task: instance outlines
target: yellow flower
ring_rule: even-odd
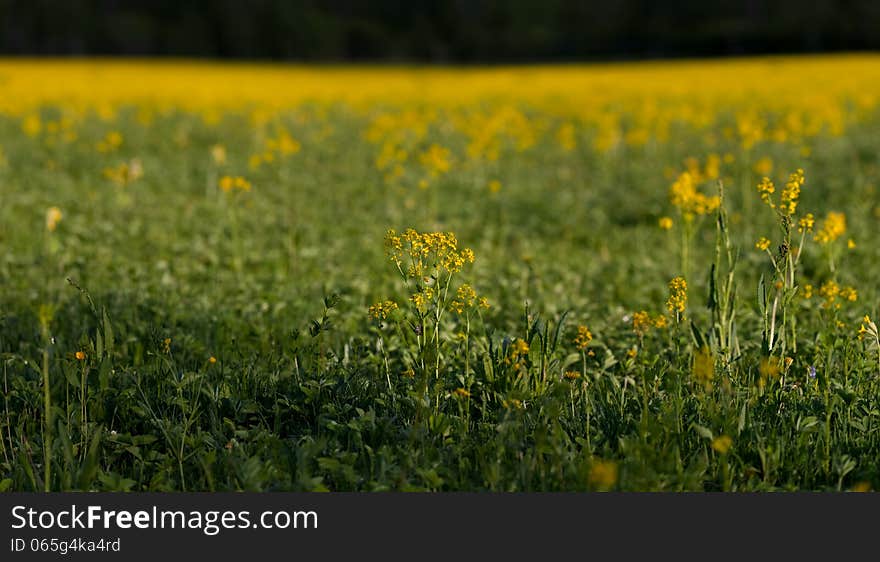
[[[767,176],[771,174],[773,170],[773,162],[771,158],[765,156],[757,161],[753,166],[753,170],[759,175],[763,176]]]
[[[862,322],[858,331],[858,337],[861,341],[867,336],[871,336],[873,340],[880,342],[878,338],[878,329],[875,323],[871,319],[869,315],[865,315],[862,320]]]
[[[217,361],[216,357],[212,356],[210,356],[208,360],[209,363],[211,364],[215,364]]]
[[[790,174],[789,178],[781,194],[780,201],[780,211],[790,216],[795,214],[800,194],[801,188],[805,184],[804,171],[798,168],[794,173]]]
[[[252,184],[244,178],[240,176],[223,176],[218,180],[218,185],[224,193],[229,193],[234,191],[249,192],[252,188]]]
[[[577,334],[574,341],[577,348],[582,351],[586,349],[589,345],[593,338],[593,336],[589,329],[585,325],[580,325],[577,329]]]
[[[766,251],[770,247],[771,241],[765,237],[760,237],[755,244],[756,249],[762,251]]]
[[[851,250],[855,249],[856,248],[856,244],[854,240],[853,239],[849,239],[847,242],[847,248]]]
[[[607,490],[614,487],[618,480],[618,464],[612,461],[596,460],[592,464],[588,478],[588,483],[592,486],[601,490]]]
[[[828,280],[819,287],[819,295],[825,299],[822,305],[826,309],[832,307],[841,293],[841,287],[833,280]],[[839,305],[837,305],[838,309]]]
[[[494,179],[488,182],[488,190],[493,194],[497,194],[501,189],[502,185],[500,181]]]
[[[451,309],[458,314],[463,314],[465,310],[470,310],[475,304],[478,298],[474,289],[468,284],[462,284],[457,290],[456,297],[450,304]]]
[[[98,151],[104,153],[113,152],[121,146],[123,142],[123,137],[118,131],[111,131],[106,134],[103,140],[97,143],[96,147]]]
[[[57,226],[62,219],[63,215],[61,211],[58,207],[53,206],[47,210],[45,219],[47,231],[53,232],[56,230]]]
[[[643,310],[632,314],[632,330],[640,337],[646,335],[655,324],[648,312]]]
[[[432,287],[423,287],[421,290],[411,295],[410,299],[420,313],[425,313],[432,302],[433,302],[434,294]]]
[[[829,212],[823,222],[819,230],[815,234],[814,239],[821,244],[827,244],[836,240],[846,232],[846,217],[844,213],[838,212]]]
[[[673,221],[670,217],[664,216],[659,219],[658,224],[660,228],[664,230],[670,230],[673,226]]]
[[[84,361],[86,358],[86,354],[82,351],[76,351],[75,356],[76,360],[80,361]]]
[[[454,395],[460,398],[467,398],[471,397],[471,393],[467,390],[464,388],[458,388],[453,391]]]
[[[708,196],[698,191],[696,185],[698,178],[697,179],[692,171],[686,171],[679,175],[675,182],[671,186],[669,192],[670,201],[674,206],[678,207],[686,220],[692,220],[695,215],[703,215],[708,214],[716,210],[720,205],[720,198],[717,196]]]
[[[580,373],[576,371],[566,371],[563,375],[563,376],[566,380],[573,381],[578,379],[581,377],[581,373]]]
[[[804,287],[804,292],[803,297],[806,299],[811,299],[813,295],[813,291],[814,289],[812,285],[807,283]]]
[[[377,320],[385,320],[393,311],[398,309],[398,305],[393,301],[387,300],[385,301],[376,303],[370,306],[368,312],[371,317]]]
[[[670,313],[676,313],[680,314],[685,311],[687,303],[687,284],[684,278],[679,276],[672,279],[668,284],[670,295],[667,301],[667,308]]]
[[[840,297],[845,300],[852,302],[857,301],[858,297],[857,291],[854,287],[849,286],[841,288],[840,293]]]
[[[765,176],[758,185],[757,189],[763,202],[764,202],[772,208],[776,207],[772,201],[771,196],[775,191],[775,187],[773,183],[769,178]]]
[[[730,449],[733,443],[732,438],[726,435],[720,435],[712,440],[711,445],[712,449],[722,455],[726,455]]]
[[[807,232],[811,232],[814,226],[815,220],[813,213],[807,213],[804,217],[800,218],[798,222],[798,230],[800,233]]]
[[[514,355],[527,355],[530,350],[528,343],[521,339],[517,338],[513,344],[512,351]]]

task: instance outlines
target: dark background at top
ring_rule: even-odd
[[[368,0],[359,2],[348,0],[215,0],[0,0],[0,54],[45,55],[165,55],[193,57],[327,61],[523,62],[840,51],[880,49],[880,0],[684,0],[670,1],[626,0],[582,1],[550,0],[528,1],[451,0],[445,1]]]

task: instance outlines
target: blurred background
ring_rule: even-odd
[[[809,0],[679,0],[672,2],[641,0],[503,0],[368,0],[189,0],[0,0],[0,55],[135,55],[342,62],[349,61],[398,62],[487,63],[591,60],[871,50],[880,48],[880,0]]]

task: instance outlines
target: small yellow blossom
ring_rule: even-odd
[[[712,440],[711,445],[712,449],[722,455],[726,455],[729,451],[732,446],[733,442],[732,438],[726,435],[720,435]]]
[[[84,361],[86,358],[86,354],[82,351],[76,351],[75,356],[76,360],[80,361]]]
[[[578,379],[581,377],[581,373],[576,371],[566,371],[563,375],[563,376],[566,380],[573,381]]]
[[[673,219],[667,216],[659,218],[658,224],[661,229],[666,230],[670,230],[673,226]]]
[[[471,393],[467,390],[461,387],[454,390],[453,393],[456,397],[463,398],[467,398],[471,397]]]
[[[48,231],[53,232],[57,229],[58,224],[59,224],[63,217],[61,210],[57,207],[53,206],[47,210],[45,219],[46,227]]]
[[[760,237],[755,244],[756,249],[762,251],[766,251],[771,246],[771,242],[768,238],[764,237]]]

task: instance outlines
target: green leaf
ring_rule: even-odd
[[[711,440],[713,439],[713,432],[708,428],[704,426],[695,423],[691,425],[697,434],[704,438]]]
[[[113,352],[114,340],[114,336],[112,326],[108,315],[105,308],[103,311],[103,321],[104,343],[106,350],[108,355]]]

